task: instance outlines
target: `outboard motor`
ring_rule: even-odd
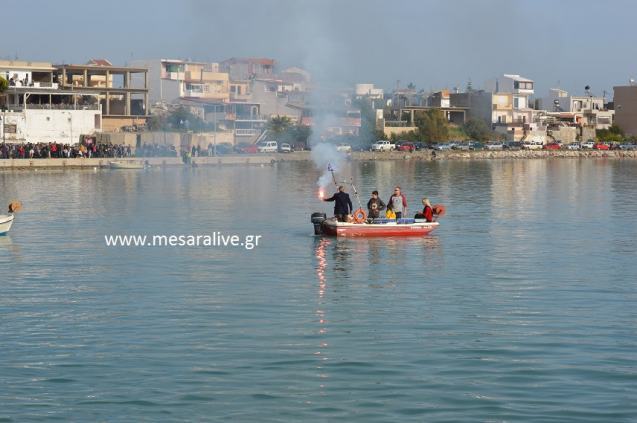
[[[311,214],[311,221],[314,227],[314,231],[315,235],[320,235],[323,233],[322,230],[322,224],[327,218],[326,214],[324,213],[316,212]]]

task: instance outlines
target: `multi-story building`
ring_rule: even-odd
[[[564,120],[568,119],[578,125],[592,126],[596,129],[608,129],[613,123],[614,115],[614,111],[606,109],[604,98],[602,97],[590,95],[580,96],[571,96],[567,91],[557,88],[551,88],[549,92],[548,96],[542,99],[542,108],[548,112],[548,115]]]
[[[615,114],[615,124],[624,131],[625,134],[629,136],[637,136],[637,86],[631,81],[630,85],[613,87],[614,89],[614,98],[613,98]]]
[[[67,64],[55,65],[54,82],[58,83],[60,90],[72,92],[78,90],[94,94],[98,99],[101,105],[103,121],[102,128],[106,131],[114,131],[129,127],[144,126],[148,115],[148,81],[146,68],[112,66],[109,62],[103,59],[92,59],[88,64],[82,65]]]
[[[228,74],[219,70],[219,64],[169,59],[157,59],[153,60],[140,60],[132,62],[134,66],[147,69],[150,89],[149,99],[152,104],[161,103],[173,103],[180,99],[202,99],[212,101],[226,102],[230,101],[230,80]]]
[[[221,62],[219,65],[221,71],[229,74],[231,80],[247,80],[259,77],[271,77],[274,73],[275,60],[267,58],[231,58]]]
[[[0,75],[9,81],[9,86],[6,92],[0,96],[0,142],[57,142],[73,144],[79,142],[81,136],[102,131],[102,110],[98,94],[81,86],[73,89],[60,88],[58,69],[47,62],[0,61]]]
[[[382,100],[384,97],[384,90],[381,88],[376,88],[374,84],[368,83],[361,83],[355,85],[355,96],[360,99],[363,98],[371,100]]]

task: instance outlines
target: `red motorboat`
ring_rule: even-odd
[[[311,218],[314,225],[315,234],[342,237],[380,237],[403,236],[425,236],[431,232],[439,226],[439,222],[427,222],[423,219],[376,219],[362,223],[348,222],[340,222],[333,218],[328,219],[324,213],[314,213]]]

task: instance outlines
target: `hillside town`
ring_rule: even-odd
[[[481,87],[465,86],[426,91],[412,84],[387,91],[371,83],[359,83],[344,89],[328,90],[315,81],[308,70],[297,67],[281,68],[273,58],[228,58],[214,63],[167,59],[137,60],[120,67],[105,59],[92,59],[84,64],[54,64],[47,62],[0,60],[0,129],[3,157],[49,157],[64,154],[83,157],[98,154],[158,150],[171,155],[186,150],[195,154],[221,154],[229,152],[257,152],[252,146],[269,141],[283,142],[292,149],[308,149],[313,139],[367,149],[379,139],[429,144],[471,141],[570,146],[586,143],[633,143],[637,136],[637,86],[632,79],[625,85],[616,85],[612,96],[600,95],[587,86],[577,93],[570,93],[558,87],[537,94],[534,80],[518,74],[497,75]],[[110,144],[118,148],[104,148]]]

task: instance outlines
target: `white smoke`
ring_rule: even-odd
[[[325,143],[320,143],[312,147],[311,156],[314,163],[318,170],[323,171],[316,184],[321,188],[325,188],[334,183],[333,177],[330,168],[336,175],[341,170],[346,158],[344,153],[338,151],[334,145]]]

